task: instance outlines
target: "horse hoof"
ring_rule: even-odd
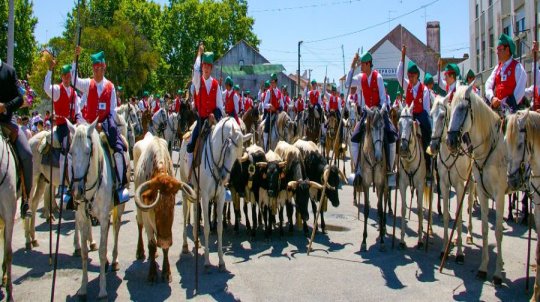
[[[326,230],[326,228],[322,228],[321,233],[324,234],[328,234]]]
[[[502,285],[502,278],[495,276],[493,278],[493,283],[495,287],[501,287]]]
[[[406,249],[406,245],[405,242],[400,242],[398,246],[399,251],[400,250],[404,250]]]
[[[464,264],[464,259],[465,259],[464,255],[461,254],[456,256],[456,260],[455,260],[457,264],[462,264],[460,265]]]
[[[162,274],[162,282],[166,283],[170,283],[172,282],[172,278],[170,273],[164,273],[166,274]]]
[[[110,264],[108,260],[107,260],[105,264],[105,271],[108,271],[109,267]]]
[[[97,243],[91,243],[90,246],[90,251],[97,251],[98,249]]]
[[[366,243],[362,243],[361,246],[360,252],[365,252],[367,251],[367,247]]]
[[[87,295],[85,294],[83,295],[78,295],[79,302],[80,301],[87,301]]]
[[[219,271],[222,272],[226,272],[226,270],[227,272],[226,267],[224,263],[223,264],[219,264]]]
[[[32,247],[39,247],[39,244],[37,240],[33,240],[32,243],[31,241]]]
[[[26,250],[32,250],[32,246],[31,242],[27,242],[25,245]]]
[[[189,253],[189,249],[187,244],[183,244],[182,247],[182,254],[187,254]]]
[[[113,263],[112,266],[112,271],[119,271],[119,262],[117,261]]]
[[[156,282],[157,277],[155,272],[153,273],[149,273],[148,277],[147,278],[147,282],[151,283],[151,284]]]
[[[98,296],[98,300],[105,301],[109,300],[108,299],[108,298],[107,294],[103,295]]]
[[[76,257],[81,257],[81,249],[75,249],[73,253],[73,256]]]
[[[487,272],[479,271],[478,271],[476,275],[476,278],[482,280],[486,280],[487,278]]]
[[[417,244],[416,249],[419,250],[423,249],[424,247],[424,243],[421,241],[420,240]]]
[[[146,257],[144,252],[137,252],[136,255],[136,260],[144,260]]]

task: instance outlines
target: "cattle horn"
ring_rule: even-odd
[[[309,183],[310,187],[318,190],[322,190],[324,187],[318,183],[314,181],[309,181]]]
[[[344,172],[338,169],[339,176],[345,184],[346,183],[348,182],[346,175],[343,173]]]
[[[249,159],[249,155],[246,153],[244,153],[240,160],[240,163],[242,163],[248,160]]]
[[[327,188],[334,191],[335,189],[336,191],[335,187],[332,186],[328,184],[328,179],[330,171],[330,167],[328,166],[326,166],[325,169],[323,176],[323,181]]]
[[[281,161],[281,163],[280,161],[278,165],[279,167],[280,168],[284,168],[286,166],[287,162],[285,161]]]
[[[188,199],[189,198],[194,201],[197,197],[195,191],[187,184],[182,182],[182,191],[188,195]]]
[[[262,168],[266,168],[268,163],[266,162],[259,162],[255,164],[258,166],[256,167]]]
[[[147,181],[143,183],[136,189],[136,191],[134,197],[136,204],[141,210],[146,211],[147,211],[155,207],[159,201],[160,197],[160,193],[158,189],[157,194],[157,195],[153,203],[149,205],[144,204],[141,200],[141,196],[144,191],[149,187],[151,181]]]
[[[288,188],[291,189],[296,189],[296,188],[298,185],[298,181],[289,181],[288,184]]]

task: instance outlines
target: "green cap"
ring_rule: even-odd
[[[61,74],[63,75],[67,73],[70,73],[72,69],[72,66],[68,64],[67,65],[63,65],[61,69]]]
[[[473,69],[469,69],[466,75],[466,78],[472,77],[476,77],[475,73],[471,70]]]
[[[227,76],[226,80],[225,78],[225,85],[228,85],[233,86],[234,84],[232,78],[230,76]]]
[[[331,90],[332,92],[336,92],[337,90],[337,88],[335,84],[332,84],[331,86]]]
[[[119,91],[123,91],[123,87],[121,86],[117,86],[117,89],[115,90]]]
[[[434,83],[434,81],[433,77],[430,73],[426,73],[424,79],[424,84],[429,84]]]
[[[161,96],[158,92],[156,95],[155,93],[155,98],[158,98],[158,100]]]
[[[419,74],[420,72],[417,66],[413,61],[409,61],[407,71],[409,73],[415,73]]]
[[[269,88],[270,86],[270,81],[268,80],[267,79],[264,83],[264,88]]]
[[[184,92],[182,91],[184,90],[180,89],[178,91],[177,89],[177,94],[180,95]]]
[[[204,52],[202,56],[202,63],[210,64],[213,65],[214,59],[214,53],[212,52]]]
[[[236,85],[235,84],[233,88],[235,91],[239,91],[240,89],[239,85],[237,84]]]
[[[340,93],[340,97],[344,97],[344,93]]]
[[[312,79],[311,82],[312,86],[314,84],[317,84],[317,81],[314,79]]]
[[[387,88],[388,84],[387,82],[384,82],[384,87]]]
[[[514,55],[515,49],[515,44],[511,37],[505,34],[501,34],[498,41],[498,45],[505,45],[509,46],[511,55]]]
[[[149,96],[149,92],[148,91],[144,91],[143,93],[143,97],[148,97]]]
[[[276,73],[272,73],[270,78],[272,79],[270,80],[277,81],[277,74]]]
[[[245,92],[246,94],[250,94],[250,90],[246,90]]]
[[[92,63],[92,64],[96,64],[105,63],[105,58],[104,53],[105,52],[101,51],[100,52],[93,54],[90,56]]]
[[[287,85],[282,85],[281,89],[283,90],[287,90],[288,86],[287,88]]]
[[[451,63],[446,66],[444,71],[447,72],[454,73],[456,77],[456,78],[460,76],[460,70],[458,66],[455,63]]]
[[[372,61],[373,59],[372,60],[372,55],[368,52],[364,54],[361,57],[361,62],[365,63],[368,62]]]

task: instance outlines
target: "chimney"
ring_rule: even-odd
[[[426,34],[427,40],[427,46],[433,50],[437,53],[440,53],[440,22],[438,21],[429,21],[431,22],[427,22]]]

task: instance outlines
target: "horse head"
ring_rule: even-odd
[[[452,107],[447,138],[446,142],[449,149],[452,153],[457,153],[463,136],[467,137],[468,141],[469,132],[472,126],[473,122],[472,102],[471,98],[473,85],[472,84],[465,88],[467,89],[463,94],[462,89],[456,89],[451,108]]]
[[[445,97],[437,96],[434,103],[430,114],[433,124],[430,144],[429,149],[431,154],[435,154],[439,153],[441,141],[446,138],[449,119],[448,110],[449,112],[448,101],[449,97],[448,95]]]
[[[253,134],[248,134],[244,135],[235,120],[231,118],[224,118],[214,128],[212,131],[210,144],[213,151],[213,160],[220,170],[220,180],[222,184],[227,184],[234,164],[236,160],[243,160],[243,147],[244,143],[250,140]],[[219,161],[221,157],[223,160]]]
[[[507,128],[505,136],[508,163],[507,166],[507,178],[509,187],[513,190],[518,190],[526,184],[526,180],[529,168],[527,164],[530,160],[533,147],[528,137],[527,125],[529,122],[529,109],[524,111],[518,111],[518,113],[507,116]]]
[[[399,127],[399,133],[400,147],[399,152],[400,156],[406,157],[411,156],[415,147],[416,147],[417,141],[416,137],[418,128],[418,122],[414,120],[413,115],[414,102],[410,106],[406,106],[402,109],[399,121],[398,123]]]
[[[366,146],[373,146],[374,155],[376,162],[382,161],[383,157],[384,127],[384,112],[379,110],[378,108],[373,111],[369,111],[366,120],[366,139],[371,139],[371,144],[363,144]]]
[[[127,104],[127,110],[125,116],[126,120],[128,123],[128,125],[132,125],[133,127],[135,136],[139,136],[142,134],[143,130],[141,121],[137,112],[137,108],[133,105],[131,104]]]
[[[74,200],[81,201],[85,199],[86,187],[86,183],[88,176],[91,172],[98,177],[102,177],[96,171],[96,163],[93,157],[99,158],[98,150],[100,148],[98,135],[95,129],[97,123],[97,119],[90,125],[84,124],[80,124],[75,127],[68,120],[67,123],[68,127],[73,138],[69,152],[72,158],[72,192]]]

